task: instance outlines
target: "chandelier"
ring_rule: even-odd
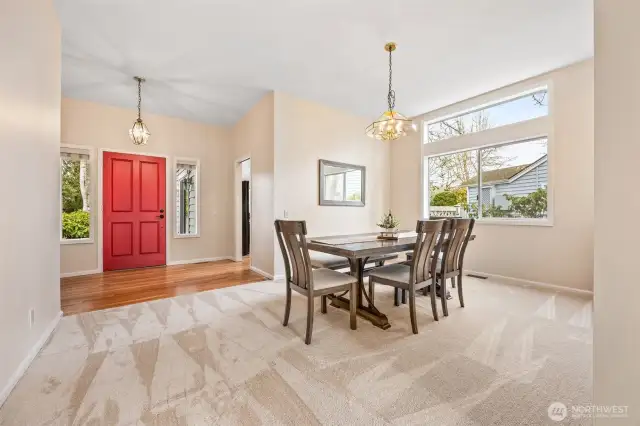
[[[138,117],[129,131],[129,134],[131,139],[135,145],[146,145],[150,134],[147,127],[144,123],[141,118],[141,85],[146,79],[137,76],[133,79],[137,81],[138,87]]]
[[[373,138],[386,141],[395,140],[406,135],[411,131],[417,131],[416,127],[412,120],[399,113],[394,111],[395,105],[395,92],[392,87],[392,53],[397,47],[395,43],[391,42],[386,44],[384,48],[389,54],[389,80],[388,95],[387,99],[388,103],[388,110],[383,113],[380,117],[366,128],[366,135]]]

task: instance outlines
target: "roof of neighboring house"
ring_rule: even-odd
[[[509,181],[513,178],[524,173],[524,172],[534,168],[541,164],[546,160],[547,156],[545,155],[533,162],[533,163],[508,167],[494,170],[486,171],[482,173],[482,184],[495,184]],[[462,182],[460,186],[468,186],[477,184],[478,176],[476,176],[466,181]]]

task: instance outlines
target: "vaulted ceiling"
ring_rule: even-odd
[[[387,55],[382,48],[387,41],[397,41],[398,48],[393,57],[393,72],[398,110],[407,115],[415,115],[589,57],[593,55],[593,4],[587,0],[176,0],[56,0],[63,36],[63,96],[118,106],[136,108],[136,84],[132,77],[140,74],[148,79],[143,89],[143,110],[212,124],[232,125],[267,91],[276,90],[373,118],[385,110],[388,73]]]

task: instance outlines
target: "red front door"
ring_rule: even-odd
[[[103,162],[103,261],[104,271],[166,265],[166,231],[165,227],[166,217],[166,162],[164,158],[105,152]]]

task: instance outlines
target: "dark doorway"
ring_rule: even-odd
[[[246,256],[250,254],[250,186],[250,182],[244,179],[242,182],[242,256]]]

